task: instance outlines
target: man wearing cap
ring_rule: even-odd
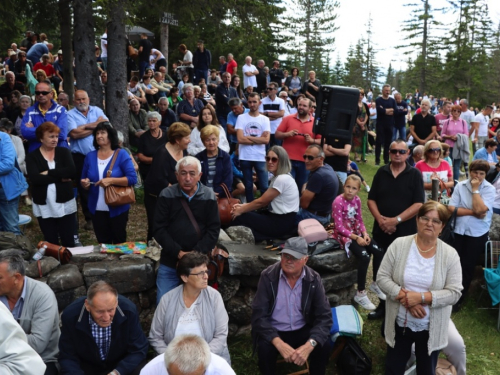
[[[303,237],[294,237],[287,240],[281,253],[281,260],[267,268],[262,272],[252,306],[252,336],[254,347],[257,351],[259,368],[262,374],[275,374],[276,358],[279,352],[286,362],[302,365],[310,358],[310,374],[325,374],[330,346],[328,341],[330,329],[332,325],[332,317],[330,308],[321,279],[319,274],[306,265],[308,259],[307,242]]]

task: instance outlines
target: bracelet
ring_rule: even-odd
[[[423,304],[425,304],[425,297],[423,292],[421,292],[422,305]]]

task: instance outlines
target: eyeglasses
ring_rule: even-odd
[[[298,259],[288,254],[283,253],[281,254],[284,259],[285,257],[285,260],[294,262],[302,259],[304,258],[300,258]]]
[[[442,221],[438,219],[434,218],[432,219],[426,216],[420,216],[419,219],[422,223],[426,224],[430,222],[431,220],[432,225],[437,226],[441,225],[442,223]]]
[[[203,278],[205,274],[206,276],[207,274],[207,277],[211,275],[211,270],[207,269],[207,270],[199,272],[200,273],[191,273],[188,275],[197,276],[199,278]]]
[[[268,87],[267,90],[270,91],[274,90],[276,89],[272,87]]]
[[[270,162],[271,161],[273,163],[277,163],[279,159],[276,157],[272,157],[266,156],[265,158],[266,162]]]
[[[441,152],[441,148],[431,148],[427,150],[429,151],[427,152]]]
[[[35,95],[41,95],[45,96],[51,93],[49,92],[51,91],[35,91]]]
[[[388,151],[392,154],[398,154],[398,153],[402,155],[406,154],[408,151],[409,150],[397,149],[391,149]]]
[[[304,154],[303,157],[304,160],[308,160],[311,161],[315,159],[315,158],[319,158],[322,156],[316,156],[308,155]]]

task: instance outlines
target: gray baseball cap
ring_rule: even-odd
[[[285,253],[290,255],[296,258],[296,259],[300,259],[308,255],[308,245],[306,241],[303,237],[293,237],[288,239],[285,243],[284,247],[280,254]]]

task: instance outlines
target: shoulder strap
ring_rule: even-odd
[[[109,170],[107,172],[107,177],[109,178],[111,176],[113,167],[114,167],[115,162],[118,155],[119,149],[117,149],[114,153],[110,166]]]
[[[201,232],[197,222],[196,221],[191,210],[188,205],[185,198],[183,197],[180,198],[181,202],[181,203],[189,218],[193,226],[197,233],[198,239],[202,238],[201,237]]]

